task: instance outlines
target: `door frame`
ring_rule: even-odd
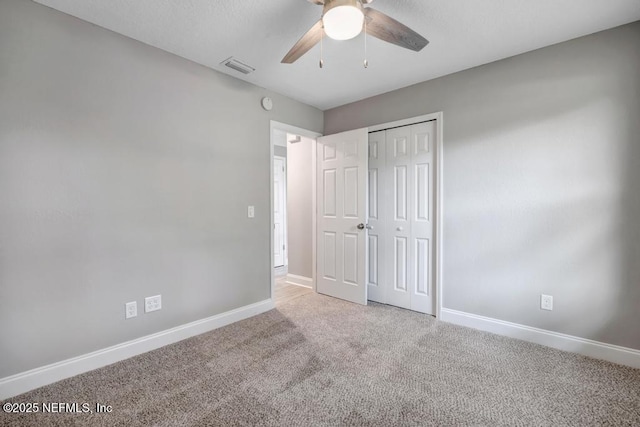
[[[274,300],[275,281],[274,254],[273,248],[274,240],[274,197],[273,186],[274,174],[273,165],[275,140],[273,131],[278,130],[293,134],[299,135],[306,138],[311,139],[312,143],[312,215],[312,281],[313,279],[312,288],[316,293],[316,204],[316,179],[315,177],[317,164],[316,157],[316,139],[323,134],[272,120],[270,120],[270,192],[270,284],[270,291],[271,299]]]
[[[436,154],[434,158],[435,166],[434,174],[435,180],[434,187],[435,191],[434,198],[435,228],[434,232],[435,238],[434,271],[436,302],[436,312],[435,317],[439,319],[441,315],[443,296],[443,111],[438,112],[380,124],[368,127],[368,133],[398,127],[412,125],[422,122],[436,120]]]

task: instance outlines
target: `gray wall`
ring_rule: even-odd
[[[325,135],[438,111],[444,111],[444,307],[628,347],[640,350],[640,153],[640,22],[634,23],[343,106],[325,112]],[[539,295],[543,293],[554,295],[554,312],[539,310]]]
[[[312,256],[313,230],[312,215],[313,211],[312,198],[313,193],[312,160],[312,153],[313,145],[312,140],[303,137],[299,143],[287,143],[287,220],[288,266],[288,273],[309,278],[312,278]]]
[[[318,110],[28,1],[1,0],[0,13],[0,325],[0,378],[270,298],[269,129],[271,119],[321,132],[324,114]],[[163,310],[148,314],[141,313],[143,297],[162,293]],[[124,302],[138,300],[139,317],[124,320]],[[259,99],[267,94],[275,101],[272,113],[261,109]],[[246,219],[247,205],[256,206],[256,219]]]
[[[278,146],[274,146],[274,156],[277,156],[286,158],[287,156],[287,151],[286,147]]]

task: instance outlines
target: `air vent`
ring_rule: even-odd
[[[221,64],[226,66],[236,71],[240,72],[244,74],[249,74],[255,71],[255,68],[243,63],[232,57],[231,57],[221,62]]]

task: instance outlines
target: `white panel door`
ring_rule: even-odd
[[[411,299],[411,309],[417,311],[430,314],[435,314],[434,282],[433,265],[434,243],[434,146],[436,127],[436,120],[411,126],[411,167],[413,175],[412,180],[414,184],[411,190],[411,242],[410,263],[412,272],[410,285]]]
[[[386,234],[383,229],[388,216],[383,201],[388,198],[388,190],[384,184],[387,180],[386,155],[386,131],[377,131],[369,134],[369,148],[368,153],[369,157],[368,174],[368,223],[369,227],[367,239],[368,253],[368,299],[375,302],[386,303],[386,289],[385,284],[386,264],[385,260]]]
[[[286,238],[286,225],[285,221],[286,211],[286,159],[282,157],[274,157],[274,211],[274,267],[279,267],[285,265],[286,258],[285,254]]]
[[[367,246],[367,231],[364,227],[367,217],[367,185],[368,173],[367,158],[368,154],[367,145],[368,139],[366,128],[318,138],[317,147],[317,292],[365,305],[367,301],[367,276],[366,268]]]
[[[387,294],[387,299],[386,303],[404,308],[411,308],[410,284],[412,280],[412,270],[409,262],[412,257],[411,232],[411,212],[413,208],[413,201],[411,197],[414,185],[412,178],[411,155],[411,130],[409,126],[391,129],[386,131],[386,165],[389,175],[387,186],[390,190],[389,196],[384,202],[384,208],[387,214],[387,221],[385,221],[385,233],[388,239],[385,249],[385,259],[389,262],[386,274]]]
[[[435,314],[435,306],[433,260],[435,251],[434,238],[434,149],[436,121],[422,123],[375,132],[369,134],[369,223],[372,228],[369,232],[368,241],[369,298],[374,301],[393,305],[429,314]]]

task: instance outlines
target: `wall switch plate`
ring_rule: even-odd
[[[161,295],[155,295],[157,296],[146,297],[145,300],[145,313],[149,313],[150,312],[159,310],[162,308],[161,299]]]
[[[255,207],[253,206],[248,206],[248,218],[254,218],[255,216]]]
[[[125,318],[127,319],[132,318],[137,316],[137,303],[138,302],[134,301],[133,302],[129,302],[125,304]]]
[[[553,296],[541,294],[541,309],[550,311],[553,310]]]

